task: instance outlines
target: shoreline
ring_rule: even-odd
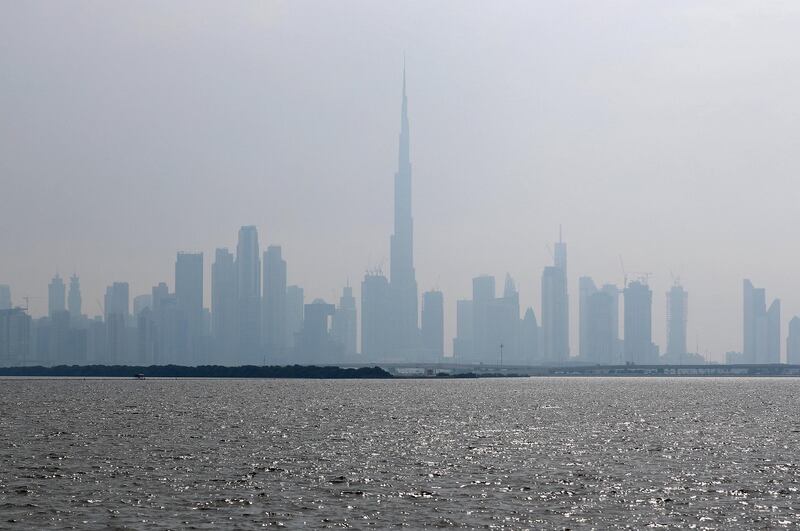
[[[724,378],[769,377],[791,378],[800,376],[800,365],[743,365],[645,366],[630,365],[622,366],[575,366],[551,367],[533,366],[529,367],[511,366],[453,366],[430,364],[386,364],[388,365],[352,366],[289,365],[257,366],[252,365],[236,366],[202,365],[198,366],[162,365],[143,366],[127,365],[77,365],[0,367],[0,378],[43,378],[186,379],[464,379],[491,378],[564,377],[652,378],[667,377],[720,377]]]

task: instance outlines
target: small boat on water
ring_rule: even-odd
[[[139,373],[135,375],[135,378],[138,380],[143,380],[145,379],[145,375],[143,373]]]

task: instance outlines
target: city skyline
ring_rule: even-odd
[[[496,298],[495,276],[482,274],[472,278],[472,299],[455,300],[456,332],[450,337],[445,330],[446,296],[436,288],[419,293],[414,268],[412,171],[406,69],[403,62],[397,173],[394,177],[394,228],[389,241],[390,268],[387,276],[381,267],[365,270],[359,306],[348,280],[337,303],[314,297],[292,329],[289,288],[300,290],[300,306],[304,302],[303,288],[287,284],[287,262],[283,259],[281,245],[259,242],[257,225],[240,226],[234,254],[226,247],[216,247],[214,263],[205,264],[203,252],[177,251],[172,294],[168,283],[160,282],[148,293],[132,296],[128,281],[115,281],[106,288],[102,316],[107,325],[108,361],[117,362],[117,351],[124,350],[124,328],[138,321],[138,328],[153,345],[138,348],[151,363],[164,356],[173,363],[200,364],[216,351],[223,350],[231,363],[258,364],[260,360],[314,362],[319,355],[335,360],[359,355],[396,362],[455,357],[469,363],[485,363],[497,347],[514,363],[522,365],[532,362],[555,365],[570,362],[658,364],[662,360],[668,363],[784,363],[796,358],[797,316],[787,320],[788,337],[781,338],[780,298],[773,301],[767,310],[763,288],[755,289],[750,279],[744,279],[742,340],[739,347],[713,354],[688,348],[688,292],[675,276],[666,297],[666,332],[663,346],[653,339],[653,294],[649,284],[650,273],[636,273],[630,281],[620,254],[622,289],[610,282],[598,290],[591,275],[578,277],[577,325],[571,326],[567,246],[560,227],[551,251],[553,264],[542,268],[540,306],[521,307],[515,280],[506,272],[502,297]],[[58,326],[58,314],[69,310],[70,319],[83,318],[80,279],[76,271],[69,276],[69,289],[57,270],[47,287],[47,316]],[[159,340],[158,323],[161,300],[171,300],[180,321],[176,337]],[[12,303],[10,284],[0,284],[0,309],[23,308],[30,313],[30,296],[24,296],[25,306]],[[327,330],[326,336],[303,346],[308,322]],[[366,305],[368,313],[367,351],[363,351],[364,329],[356,319]],[[426,302],[434,307],[432,319],[419,314]],[[204,282],[204,270],[211,268],[211,281]],[[210,293],[211,304],[203,305],[205,294]],[[146,307],[155,317],[140,312]]]
[[[687,343],[721,361],[725,351],[740,349],[741,279],[748,278],[782,300],[782,332],[800,308],[800,280],[793,272],[794,252],[773,234],[797,222],[789,190],[799,170],[791,140],[796,136],[792,41],[798,13],[793,7],[740,5],[731,11],[681,2],[656,9],[623,5],[584,6],[583,17],[574,17],[567,6],[501,6],[489,13],[412,4],[364,8],[365,18],[343,19],[332,6],[303,7],[255,8],[246,15],[225,13],[211,32],[201,20],[160,6],[124,7],[54,8],[59,16],[37,17],[37,6],[4,6],[1,24],[10,45],[0,50],[0,60],[16,72],[0,102],[5,117],[0,134],[6,153],[1,171],[7,203],[2,213],[1,247],[11,250],[0,268],[0,282],[13,284],[15,301],[27,295],[36,314],[46,313],[46,287],[55,272],[81,275],[84,310],[94,314],[108,284],[125,278],[137,296],[171,275],[176,249],[203,251],[206,285],[215,248],[235,248],[238,226],[257,225],[263,246],[281,245],[289,267],[287,284],[304,286],[307,300],[337,301],[348,278],[357,295],[362,271],[390,264],[392,174],[397,156],[397,101],[403,50],[408,58],[414,162],[415,269],[420,293],[435,287],[445,293],[445,337],[456,335],[455,301],[471,298],[471,278],[483,273],[515,278],[522,308],[541,304],[541,269],[552,261],[547,248],[561,223],[570,246],[570,348],[578,349],[578,279],[583,276],[621,286],[620,254],[631,271],[652,271],[654,342],[666,346],[664,294],[672,285],[670,272],[681,277],[692,298]],[[111,21],[123,36],[146,35],[146,40],[109,37],[102,52],[85,35],[103,34]],[[206,42],[224,42],[236,61],[220,60]],[[299,35],[308,46],[285,52],[293,35]],[[65,62],[59,50],[74,50],[75,61]],[[106,54],[128,59],[110,64]],[[364,40],[349,38],[369,29]]]
[[[204,252],[176,251],[173,294],[166,282],[160,282],[148,293],[131,297],[129,282],[116,281],[106,288],[101,318],[83,314],[80,278],[75,272],[69,278],[69,289],[57,271],[47,286],[47,318],[29,319],[29,297],[24,296],[25,306],[14,305],[9,284],[0,284],[0,340],[0,353],[7,362],[76,363],[208,364],[309,363],[345,361],[433,362],[451,358],[463,363],[503,363],[504,359],[513,365],[580,363],[607,364],[690,364],[716,361],[706,353],[688,349],[688,293],[676,277],[666,295],[666,342],[664,350],[653,339],[653,293],[649,285],[650,273],[634,273],[630,280],[621,256],[622,288],[608,282],[599,289],[590,275],[578,278],[578,323],[571,328],[567,243],[563,239],[561,225],[552,249],[552,265],[542,268],[539,320],[535,307],[521,307],[516,281],[506,272],[502,295],[498,296],[495,276],[483,274],[472,278],[472,298],[455,301],[456,333],[452,337],[452,351],[446,348],[444,293],[436,289],[419,294],[415,278],[413,235],[413,204],[406,69],[403,64],[397,172],[394,177],[394,229],[389,240],[391,261],[388,278],[380,268],[365,271],[359,307],[348,279],[337,305],[317,298],[306,304],[302,287],[287,284],[287,264],[280,245],[268,244],[262,257],[257,226],[240,226],[234,255],[227,247],[216,247],[210,282],[204,282]],[[791,318],[782,353],[781,299],[774,299],[767,308],[765,290],[743,279],[741,349],[725,351],[725,363],[789,363],[798,359],[800,317]],[[570,340],[572,328],[578,328],[577,354],[573,354]],[[31,346],[20,347],[20,338],[28,334]],[[204,305],[204,292],[211,290],[210,305]]]

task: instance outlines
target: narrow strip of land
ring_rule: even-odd
[[[26,367],[0,367],[0,376],[38,377],[116,377],[145,378],[149,377],[162,378],[298,378],[335,379],[392,378],[390,373],[378,367],[343,368],[332,366],[303,366],[299,365],[283,366],[189,366],[167,365],[141,366],[75,365],[63,365],[51,367],[36,366]]]
[[[592,365],[536,366],[484,365],[419,363],[389,363],[376,365],[343,363],[339,365],[231,366],[208,365],[196,366],[164,365],[141,366],[119,365],[80,365],[0,367],[0,377],[67,377],[156,378],[299,378],[332,379],[446,378],[554,376],[624,377],[637,376],[663,377],[684,376],[714,376],[737,377],[769,376],[800,377],[800,365],[779,364],[747,365],[725,365],[719,364],[697,365]]]

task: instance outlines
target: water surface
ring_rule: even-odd
[[[597,528],[667,526],[715,529],[785,527],[799,524],[800,379],[527,378],[463,380],[112,380],[0,379],[0,528],[196,528],[284,526],[332,527],[445,526],[512,528]]]

